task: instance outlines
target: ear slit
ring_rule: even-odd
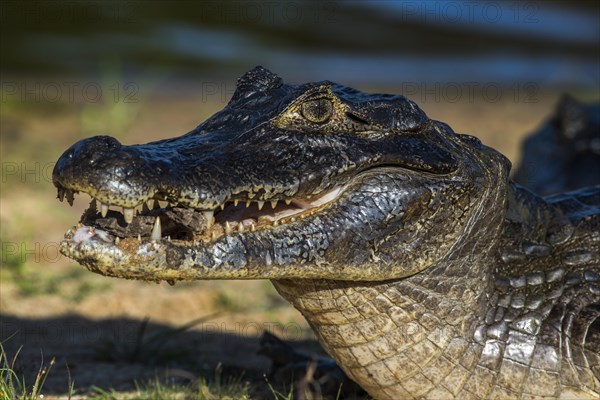
[[[347,117],[356,122],[369,125],[369,122],[362,118],[350,112],[346,112]]]

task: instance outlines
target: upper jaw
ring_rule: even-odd
[[[258,231],[296,222],[317,213],[339,198],[349,184],[361,180],[361,175],[380,172],[384,165],[399,163],[395,171],[402,170],[402,163],[394,157],[382,159],[379,155],[386,143],[375,143],[370,147],[371,155],[365,155],[359,146],[347,146],[355,152],[351,156],[332,153],[320,154],[321,162],[326,159],[332,165],[322,166],[305,161],[308,171],[302,171],[285,165],[281,171],[245,170],[244,166],[231,169],[231,174],[224,174],[223,165],[209,162],[217,157],[215,153],[204,159],[194,167],[163,150],[159,144],[153,144],[150,148],[159,149],[144,157],[146,145],[118,147],[118,151],[136,155],[141,161],[136,162],[152,173],[134,174],[135,179],[148,180],[143,183],[145,194],[132,195],[132,188],[138,188],[130,178],[130,173],[117,169],[108,172],[113,175],[98,175],[90,180],[107,182],[106,187],[114,188],[109,201],[97,185],[80,183],[83,179],[73,179],[75,166],[70,159],[71,149],[62,156],[54,172],[55,181],[61,201],[65,196],[71,204],[75,192],[85,192],[93,198],[93,205],[82,217],[82,224],[98,228],[79,237],[101,238],[94,233],[99,229],[114,238],[143,238],[157,241],[165,237],[177,240],[213,242],[221,237],[232,234]],[[169,177],[166,166],[168,159],[179,161],[186,169],[177,177]],[[92,137],[72,147],[84,155],[87,147],[96,145]],[[431,160],[453,160],[450,156],[444,158],[445,153],[437,154],[438,144],[431,144]],[[408,150],[414,145],[414,138],[410,137],[403,142]],[[265,155],[258,155],[257,165],[266,164]],[[443,165],[434,173],[444,175],[448,169]],[[282,172],[279,183],[269,183],[277,180],[276,172]],[[263,174],[266,178],[261,182],[253,182]],[[233,155],[226,153],[221,159],[229,159]],[[187,188],[176,186],[183,181]],[[233,146],[238,150],[244,146]],[[89,171],[84,177],[92,176]],[[271,163],[277,165],[278,159]]]

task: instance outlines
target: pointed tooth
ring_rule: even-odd
[[[257,201],[258,208],[260,211],[263,207],[265,202],[263,201]]]
[[[247,208],[250,207],[251,203],[250,199],[249,201],[248,199],[245,204]]]
[[[251,232],[255,232],[256,230],[256,226],[253,222],[250,227],[250,230]]]
[[[165,201],[159,201],[160,208],[167,208],[169,206],[169,202]]]
[[[211,239],[214,240],[217,238],[217,234],[216,231],[212,230],[214,231],[211,231]]]
[[[151,240],[154,241],[160,241],[161,239],[162,232],[161,231],[161,227],[160,218],[156,216],[155,222],[152,229],[151,236]]]
[[[272,209],[275,209],[277,205],[278,201],[277,200],[274,200],[270,201],[270,202]]]
[[[225,224],[225,232],[226,234],[230,234],[232,232],[232,228],[228,221],[226,221]]]
[[[65,195],[65,189],[61,188],[58,188],[58,192],[57,197],[61,202],[63,202]]]
[[[239,222],[238,225],[238,232],[243,233],[244,231],[244,226],[242,222]]]
[[[150,211],[148,206],[146,202],[144,201],[142,205],[142,213],[146,213]]]
[[[225,203],[222,203],[220,206],[221,210],[224,210],[225,207]]]
[[[211,228],[213,226],[214,222],[214,211],[212,210],[208,210],[206,211],[202,211],[202,213],[207,222],[207,228]]]
[[[239,202],[238,198],[237,200],[236,198],[233,202],[235,207],[236,206],[237,206]]]
[[[71,207],[72,205],[73,207],[74,197],[74,192],[68,189],[65,189],[65,193],[67,201]]]
[[[120,238],[117,236],[115,239],[115,245],[116,245],[118,246],[120,242]]]
[[[278,226],[279,224],[279,220],[275,220],[274,222],[273,220],[273,226]]]
[[[134,209],[132,208],[127,208],[123,207],[123,213],[125,221],[128,224],[132,223],[134,216]]]
[[[154,199],[153,202],[152,209],[161,209],[160,204],[158,200]]]
[[[101,203],[101,214],[103,218],[106,218],[109,208],[109,205],[104,203]]]
[[[292,201],[291,199],[285,199],[285,203],[286,205],[290,205]]]
[[[140,243],[142,241],[141,234],[138,234],[137,238]]]

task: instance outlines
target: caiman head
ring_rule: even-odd
[[[86,193],[93,198],[79,225],[70,229],[61,245],[62,253],[94,271],[110,276],[149,280],[322,278],[336,280],[378,281],[406,277],[430,267],[476,236],[480,219],[496,206],[499,219],[505,210],[503,193],[509,164],[503,156],[469,136],[456,134],[446,125],[429,119],[414,103],[399,95],[368,94],[329,82],[290,85],[260,66],[240,77],[236,90],[228,105],[192,131],[180,137],[139,145],[124,145],[112,137],[98,136],[80,140],[65,152],[58,161],[52,176],[60,198],[72,202],[74,193]],[[500,224],[490,219],[486,224]]]

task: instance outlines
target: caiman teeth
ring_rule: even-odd
[[[134,214],[134,209],[132,208],[127,208],[123,207],[123,213],[125,221],[125,222],[129,224],[133,222]]]
[[[63,202],[65,195],[65,189],[61,188],[58,188],[58,192],[57,197],[61,202]]]
[[[160,241],[161,239],[161,226],[160,219],[161,218],[157,217],[153,226],[151,234],[151,240],[154,241]]]
[[[109,209],[109,205],[104,203],[101,203],[101,214],[103,218],[106,218]]]
[[[74,197],[74,192],[68,189],[65,189],[65,193],[67,201],[71,207],[72,205],[73,207]]]
[[[309,196],[273,200],[228,199],[219,204],[214,205],[215,209],[199,209],[191,210],[197,213],[195,219],[201,214],[205,223],[197,221],[193,222],[200,230],[184,231],[183,236],[176,234],[173,240],[179,240],[185,237],[192,240],[201,239],[205,241],[216,240],[224,235],[247,234],[300,221],[319,212],[338,197],[345,187],[339,187],[313,196],[309,201]],[[143,241],[139,231],[145,228],[145,240],[156,242],[162,240],[162,224],[165,223],[166,234],[174,232],[173,228],[185,222],[172,219],[180,215],[190,216],[190,207],[185,204],[162,201],[156,198],[142,201],[135,206],[123,206],[112,204],[105,199],[101,200],[93,197],[86,215],[90,218],[120,218],[110,208],[115,207],[122,212],[122,221],[129,225],[133,223],[137,215],[143,216],[138,225],[131,225],[133,239],[137,233],[138,240]],[[59,187],[58,198],[62,196],[72,200],[76,191]],[[102,226],[115,223],[107,221],[98,223]],[[153,222],[152,228],[148,227],[149,221]],[[264,207],[267,202],[272,207]],[[96,213],[100,214],[96,217],[91,217]]]
[[[206,220],[207,228],[211,228],[213,226],[214,222],[214,211],[210,210],[208,211],[204,211],[202,212],[204,217]]]

